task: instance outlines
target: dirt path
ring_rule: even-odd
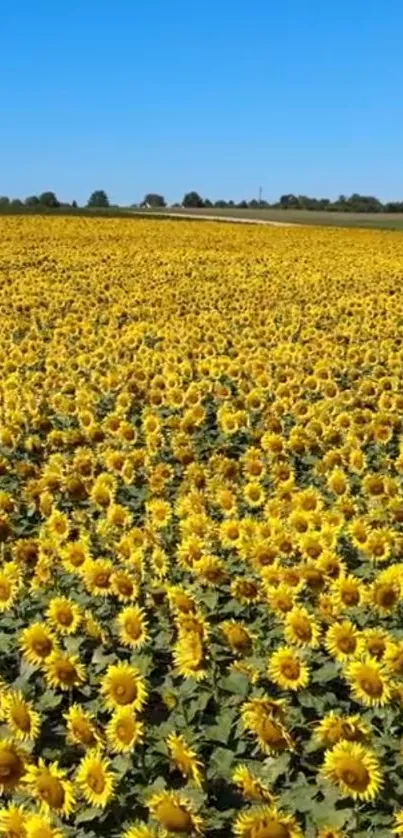
[[[161,212],[148,213],[150,216],[157,217],[155,216],[167,217],[175,219],[199,219],[207,221],[213,221],[261,225],[279,227],[302,226],[291,222],[282,222],[264,219],[239,217],[192,213],[173,213],[161,211]]]

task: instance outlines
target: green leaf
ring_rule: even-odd
[[[53,709],[57,707],[62,701],[63,697],[61,694],[57,694],[51,690],[47,690],[42,696],[36,704],[37,709],[40,711],[44,711]]]
[[[312,683],[325,683],[329,681],[333,680],[339,677],[339,668],[337,664],[329,662],[325,664],[321,667],[313,674],[312,679]]]
[[[78,824],[86,822],[92,821],[96,818],[100,818],[101,811],[99,808],[93,807],[88,807],[78,814],[75,818],[75,823]]]
[[[220,687],[226,691],[244,697],[249,693],[250,683],[247,677],[242,672],[233,672],[228,676],[220,680]]]
[[[214,774],[226,777],[230,776],[235,758],[235,754],[229,749],[218,747],[214,752],[210,760],[210,764]]]

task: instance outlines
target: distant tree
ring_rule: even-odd
[[[73,200],[71,205],[74,209],[78,208],[78,205],[76,200]]]
[[[182,205],[176,202],[171,205],[172,208],[180,208],[181,206]]]
[[[96,208],[106,208],[110,206],[109,200],[107,195],[104,190],[95,190],[91,195],[86,206]]]
[[[300,207],[299,200],[297,196],[291,193],[280,196],[280,207],[283,209],[298,208]]]
[[[260,204],[258,200],[254,199],[253,199],[248,203],[248,207],[252,209],[256,209],[260,207]]]
[[[57,198],[54,192],[48,191],[42,193],[39,197],[39,203],[43,206],[49,208],[56,208],[60,206],[60,203]]]
[[[223,200],[224,199],[219,199],[214,203],[214,207],[221,209],[226,208],[227,208],[228,204],[227,201]]]
[[[14,208],[21,208],[23,207],[23,203],[20,199],[16,198],[18,199],[12,199],[10,203],[10,206]]]
[[[242,200],[237,204],[237,208],[242,209],[247,209],[248,207],[248,203],[246,200]]]
[[[206,199],[204,201],[204,207],[207,208],[212,208],[213,206],[212,200]]]
[[[35,207],[39,205],[40,203],[39,197],[35,195],[31,195],[33,196],[28,196],[25,200],[25,206],[30,207]]]
[[[154,193],[147,193],[144,198],[143,204],[154,208],[158,208],[165,207],[166,203],[165,199],[162,195]]]
[[[185,194],[182,203],[182,207],[195,208],[201,208],[204,206],[204,202],[198,193],[194,191]]]
[[[10,205],[10,200],[8,196],[0,196],[0,207],[6,207]]]

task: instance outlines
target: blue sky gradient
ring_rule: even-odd
[[[210,199],[249,199],[258,195],[259,185],[269,201],[288,191],[332,198],[353,191],[378,195],[382,199],[403,199],[403,66],[401,55],[403,36],[403,3],[399,0],[284,0],[278,4],[265,0],[145,0],[67,0],[2,0],[0,68],[1,72],[0,193],[19,198],[51,188],[64,200],[85,201],[92,189],[105,188],[112,200],[124,204],[141,200],[146,191],[162,192],[169,201],[181,200],[185,190],[194,189]]]

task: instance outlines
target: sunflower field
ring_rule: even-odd
[[[198,838],[386,838],[403,832],[403,236],[392,232],[253,227],[182,221],[28,217],[0,220],[0,794],[0,836],[8,838]]]

